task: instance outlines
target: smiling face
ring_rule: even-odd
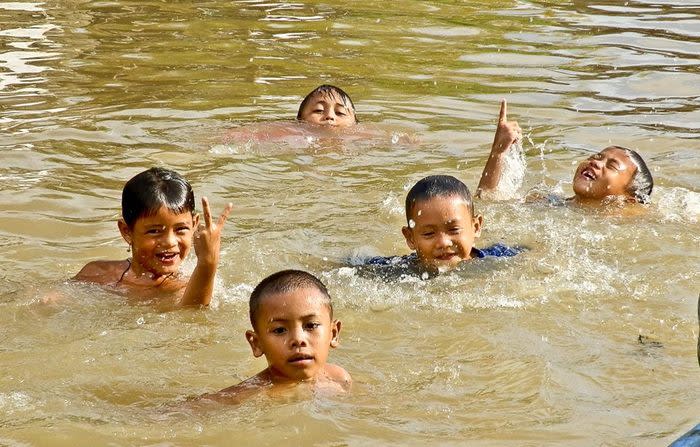
[[[331,310],[328,298],[315,287],[303,287],[290,292],[276,293],[261,297],[258,310],[255,318],[254,331],[247,331],[246,336],[256,357],[265,355],[273,380],[298,381],[316,378],[325,366],[329,353],[329,348],[338,346],[338,336],[341,324],[338,320],[332,320]]]
[[[131,268],[136,275],[150,274],[153,279],[178,272],[181,263],[186,257],[192,245],[193,232],[198,222],[198,216],[193,216],[189,211],[178,214],[174,213],[165,207],[161,207],[154,215],[139,217],[131,229],[123,220],[119,220],[119,229],[127,243],[131,246],[133,258]]]
[[[329,92],[325,93],[317,93],[310,98],[299,112],[299,120],[315,124],[327,126],[346,127],[353,126],[356,122],[355,111],[351,104],[344,102],[342,98],[335,92]]]
[[[479,237],[483,218],[479,215],[473,217],[471,210],[465,201],[457,195],[434,197],[416,202],[412,209],[408,227],[404,227],[402,231],[409,247],[417,252],[418,257],[422,265],[429,270],[449,270],[455,267],[461,262],[472,258],[472,250],[475,239]]]
[[[633,194],[629,192],[629,186],[633,179],[637,168],[625,150],[614,147],[609,147],[590,157],[581,163],[576,170],[573,181],[573,188],[577,198],[586,199],[601,200],[608,196],[623,196],[633,198]]]

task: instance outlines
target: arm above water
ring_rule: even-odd
[[[200,222],[194,236],[194,246],[197,257],[197,264],[189,280],[184,293],[178,304],[184,306],[209,305],[213,294],[214,282],[219,261],[220,252],[221,234],[225,223],[232,208],[232,203],[228,204],[216,223],[212,222],[212,218],[207,198],[203,196],[202,201],[204,222]]]
[[[484,193],[488,193],[496,190],[501,180],[504,168],[504,158],[513,144],[520,140],[522,136],[521,128],[516,121],[507,121],[507,103],[505,99],[502,99],[497,127],[490,154],[483,171],[475,196],[481,198]]]

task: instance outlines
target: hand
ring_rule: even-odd
[[[522,138],[522,132],[520,127],[516,121],[507,122],[507,104],[505,99],[502,99],[497,128],[494,138],[493,146],[491,150],[492,154],[501,154],[506,152],[511,146]]]
[[[225,223],[233,207],[232,203],[228,203],[223,212],[215,224],[213,223],[208,200],[206,197],[202,197],[203,217],[204,222],[200,222],[194,234],[194,247],[199,263],[216,268],[218,264],[220,250],[221,234]]]

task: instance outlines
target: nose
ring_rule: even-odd
[[[447,233],[441,232],[437,234],[437,244],[439,248],[448,247],[452,245],[452,240]]]
[[[292,348],[307,347],[306,334],[302,327],[298,327],[290,331],[290,343]]]
[[[327,109],[324,115],[324,121],[336,122],[335,121],[336,117],[335,113],[333,109]]]
[[[601,169],[603,165],[603,161],[599,159],[591,159],[590,162],[591,166],[592,166],[598,169]]]
[[[176,235],[174,231],[166,231],[163,236],[161,243],[164,247],[168,248],[173,247],[177,245],[177,239]]]

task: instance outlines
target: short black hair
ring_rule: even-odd
[[[177,172],[159,167],[153,167],[136,175],[125,184],[122,194],[122,217],[129,228],[133,228],[134,224],[139,218],[156,214],[161,207],[165,207],[173,213],[180,214],[188,211],[194,214],[195,204],[194,194],[191,185]]]
[[[316,288],[327,299],[327,303],[329,307],[331,319],[333,318],[333,309],[330,295],[325,285],[315,276],[305,271],[289,269],[277,272],[263,279],[255,288],[251,294],[249,302],[249,313],[251,324],[255,330],[256,318],[263,299],[266,295],[286,293],[305,288]]]
[[[310,92],[302,101],[299,107],[296,120],[301,120],[304,107],[308,104],[311,99],[317,95],[326,96],[332,96],[337,95],[346,107],[352,110],[355,117],[355,123],[359,123],[356,113],[354,104],[351,98],[345,91],[338,87],[331,85],[324,84],[324,85],[319,86]]]
[[[474,211],[472,196],[467,186],[457,178],[447,175],[433,175],[425,177],[417,182],[408,192],[405,203],[406,218],[409,225],[412,217],[412,213],[416,203],[436,197],[457,196],[464,200],[473,217]]]
[[[631,149],[619,146],[613,146],[612,147],[625,151],[637,168],[635,173],[627,189],[629,193],[633,195],[638,202],[643,203],[648,203],[653,187],[653,177],[645,162],[639,153]]]

